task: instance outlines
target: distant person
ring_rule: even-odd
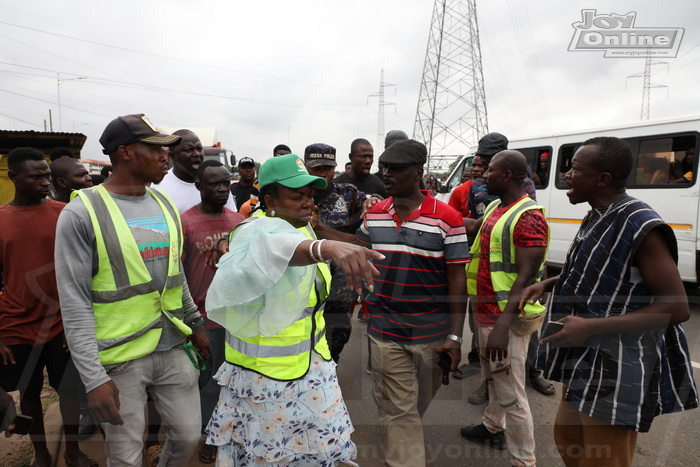
[[[7,155],[8,175],[14,186],[14,199],[0,208],[0,278],[5,284],[5,291],[0,297],[0,387],[6,391],[20,390],[20,412],[34,418],[29,434],[34,451],[34,466],[41,467],[54,465],[47,446],[41,396],[44,383],[44,370],[48,375],[48,382],[59,394],[59,405],[66,442],[65,460],[68,465],[93,466],[98,464],[81,452],[78,445],[79,395],[85,392],[74,366],[66,343],[60,309],[54,262],[56,227],[59,215],[65,204],[48,198],[51,182],[50,168],[41,152],[33,148],[15,148]]]
[[[539,157],[537,168],[535,172],[532,177],[533,181],[537,187],[543,187],[547,185],[549,173],[550,153],[548,152],[543,152]]]
[[[251,215],[256,209],[259,203],[258,195],[251,195],[250,199],[238,207],[238,211],[246,218],[250,217]],[[288,145],[283,144],[279,144],[273,148],[273,157],[277,157],[282,155],[291,154],[291,150]]]
[[[204,361],[207,368],[199,375],[200,399],[203,429],[209,421],[219,396],[219,386],[212,377],[225,360],[224,353],[225,330],[218,324],[208,319],[205,310],[205,300],[207,292],[216,271],[216,266],[221,256],[218,249],[219,242],[227,240],[229,234],[245,217],[226,208],[230,183],[230,175],[226,167],[218,161],[208,159],[199,166],[195,180],[195,187],[200,191],[201,201],[182,215],[184,243],[182,259],[185,273],[192,298],[204,320],[204,325],[210,344],[210,357]],[[200,449],[199,460],[203,463],[211,463],[216,461],[217,446],[206,444]]]
[[[104,183],[105,179],[106,181],[105,177],[99,174],[92,174],[90,175],[92,182],[93,186],[99,185],[103,183]]]
[[[696,150],[695,147],[691,147],[686,150],[686,154],[681,162],[681,177],[673,181],[675,183],[692,183],[694,175],[694,162]]]
[[[554,424],[554,442],[566,466],[632,465],[639,432],[648,432],[655,417],[662,414],[678,412],[698,407],[698,396],[687,339],[680,324],[690,318],[688,299],[677,267],[678,249],[673,230],[650,206],[626,194],[626,185],[633,166],[633,152],[621,138],[599,137],[586,140],[573,156],[570,169],[565,175],[568,187],[567,196],[572,204],[588,203],[591,207],[569,249],[561,274],[529,287],[522,294],[521,304],[534,303],[548,292],[553,292],[547,320],[564,324],[561,330],[541,340],[537,364],[544,369],[546,378],[563,383],[563,395]]]
[[[84,165],[80,160],[69,158],[61,158],[54,161],[50,164],[51,176],[55,194],[53,199],[67,204],[73,191],[93,186],[92,179]]]
[[[291,154],[292,152],[288,145],[283,144],[279,144],[273,148],[273,157],[277,157],[281,155]]]
[[[345,174],[349,174],[350,173],[352,168],[352,164],[351,162],[347,162],[345,165],[344,170],[345,170]]]
[[[384,185],[380,179],[370,173],[373,160],[374,151],[368,140],[362,138],[354,140],[351,144],[351,149],[349,155],[351,166],[350,174],[344,173],[337,177],[334,181],[338,183],[349,183],[355,186],[361,191],[368,194],[379,194],[383,199],[386,195]]]
[[[241,157],[238,162],[239,182],[230,184],[230,188],[235,200],[237,206],[241,206],[253,196],[258,197],[259,193],[257,186],[256,179],[255,161],[249,157]]]
[[[100,175],[104,177],[105,180],[111,176],[112,172],[113,169],[111,164],[107,165],[105,165],[101,168],[100,173]]]
[[[182,137],[181,143],[169,149],[168,156],[174,166],[156,187],[165,191],[171,196],[181,214],[200,202],[200,194],[194,185],[197,169],[204,159],[204,153],[202,144],[198,136],[190,130],[183,129],[174,131],[173,135]],[[227,201],[226,207],[233,211],[237,210],[232,194]]]
[[[51,163],[61,158],[69,158],[78,159],[70,148],[66,147],[56,147],[50,152],[49,156]]]
[[[86,387],[90,409],[106,434],[105,448],[110,465],[141,466],[143,454],[146,398],[151,396],[165,426],[165,440],[159,465],[186,466],[201,438],[201,417],[197,382],[200,367],[197,359],[209,357],[209,345],[202,318],[192,300],[181,265],[182,235],[177,209],[171,198],[161,190],[148,188],[147,184],[160,181],[168,172],[168,160],[163,148],[179,144],[181,136],[159,133],[143,113],[118,117],[109,123],[99,139],[115,170],[103,185],[78,191],[78,195],[61,213],[57,229],[56,269],[66,336],[77,368]]]
[[[453,190],[448,201],[448,205],[459,211],[463,218],[467,218],[471,217],[468,207],[468,198],[470,191],[472,180],[483,177],[485,169],[481,161],[481,157],[477,155],[472,160],[472,165],[470,170],[464,170],[462,177],[462,183]]]

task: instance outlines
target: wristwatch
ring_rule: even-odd
[[[446,338],[454,341],[460,344],[464,343],[463,342],[463,338],[460,337],[453,334],[448,334],[446,337]]]

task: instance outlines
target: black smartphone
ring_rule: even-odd
[[[33,418],[30,416],[19,414],[17,414],[11,424],[15,425],[13,429],[9,431],[11,433],[21,435],[27,435],[31,426],[33,422]]]
[[[438,367],[442,370],[442,385],[449,385],[449,376],[451,369],[451,364],[452,360],[450,355],[446,352],[438,353],[437,363]]]
[[[551,321],[546,324],[541,337],[542,339],[562,330],[564,326],[564,323],[559,322],[555,321]]]

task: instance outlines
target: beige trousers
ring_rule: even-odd
[[[436,362],[437,356],[435,349],[442,344],[443,340],[422,344],[400,344],[369,335],[372,366],[373,388],[373,397],[378,408],[379,418],[383,433],[382,446],[387,466],[422,467],[426,465],[423,429],[421,419],[441,384],[441,372]]]

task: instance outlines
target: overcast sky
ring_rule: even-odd
[[[144,112],[158,127],[216,127],[221,143],[238,156],[266,160],[277,143],[289,144],[295,153],[303,154],[304,146],[320,141],[337,147],[340,161],[345,160],[351,141],[359,136],[377,142],[378,101],[369,95],[379,92],[380,69],[384,69],[385,82],[397,85],[387,89],[386,101],[397,105],[385,107],[385,130],[401,129],[412,135],[433,5],[432,0],[319,0],[271,1],[190,0],[97,2],[93,0],[73,0],[69,2],[0,0],[0,129],[42,130],[51,109],[54,131],[80,132],[88,136],[82,158],[104,159],[98,139],[107,123],[118,115]],[[696,25],[700,3],[685,1],[599,1],[579,2],[507,0],[477,1],[483,62],[489,130],[502,132],[512,139],[637,122],[640,118],[642,79],[626,77],[643,72],[645,59],[604,58],[602,52],[573,52],[567,51],[582,9],[597,9],[599,14],[637,12],[635,27],[681,27],[686,29],[677,58],[653,68],[652,83],[667,86],[651,90],[651,120],[697,115],[700,107],[700,32]],[[59,121],[57,73],[60,73],[61,125]],[[469,148],[453,148],[456,153]]]

